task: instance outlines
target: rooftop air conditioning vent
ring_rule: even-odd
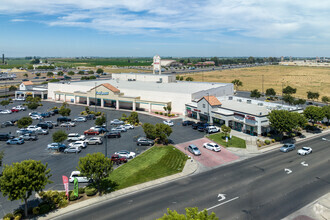
[[[242,99],[237,99],[238,102],[242,102]]]
[[[262,115],[262,112],[260,112],[259,115]]]
[[[258,103],[258,106],[263,106],[263,103]]]
[[[247,100],[247,104],[251,104],[252,102],[252,100]]]
[[[229,95],[228,100],[233,100],[233,98],[234,97],[230,96]]]

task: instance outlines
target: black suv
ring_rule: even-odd
[[[184,121],[182,123],[183,126],[191,125],[195,122],[188,120]]]
[[[71,122],[71,119],[67,117],[59,117],[58,119],[57,117],[57,122]]]
[[[120,138],[121,137],[121,133],[120,132],[110,131],[111,132],[107,132],[105,135],[105,137],[110,138]]]
[[[53,125],[49,123],[41,122],[43,123],[38,123],[37,126],[42,128],[43,129],[52,129],[53,127]]]
[[[96,116],[93,114],[88,114],[86,117],[87,120],[92,120],[96,119]]]
[[[146,146],[150,146],[154,145],[154,141],[143,137],[139,138],[137,140],[137,145],[142,146],[142,145]]]
[[[0,136],[0,141],[6,141],[13,138],[14,137],[9,134],[3,133],[1,133]]]

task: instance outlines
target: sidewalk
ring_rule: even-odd
[[[70,205],[65,208],[55,210],[44,216],[37,218],[43,220],[56,218],[76,210],[81,209],[85,207],[95,205],[112,199],[116,199],[119,197],[149,189],[149,188],[176,180],[187,176],[193,174],[197,170],[198,166],[197,162],[191,159],[188,159],[182,172],[169,176],[158,179],[137,185],[133,186],[123,189],[101,196],[92,198],[87,200]]]
[[[316,200],[297,211],[286,217],[282,219],[285,220],[330,220],[330,193],[329,193],[325,195]]]

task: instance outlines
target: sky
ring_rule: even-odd
[[[0,54],[4,53],[8,57],[41,56],[73,57],[79,56],[122,57],[150,57],[156,55],[178,57],[210,57],[214,56],[223,57],[246,56],[262,57],[277,56],[293,56],[297,57],[330,56],[330,1],[316,0],[183,0],[81,0],[0,0]]]

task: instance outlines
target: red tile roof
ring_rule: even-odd
[[[21,82],[26,86],[29,85],[33,85],[33,82],[29,81],[23,81],[25,82]]]
[[[108,89],[115,93],[120,93],[120,90],[108,83],[103,83],[105,84],[100,84],[102,85]]]
[[[211,106],[215,106],[222,105],[220,101],[214,96],[205,96],[201,98],[198,102],[202,100],[203,99],[205,99]]]

